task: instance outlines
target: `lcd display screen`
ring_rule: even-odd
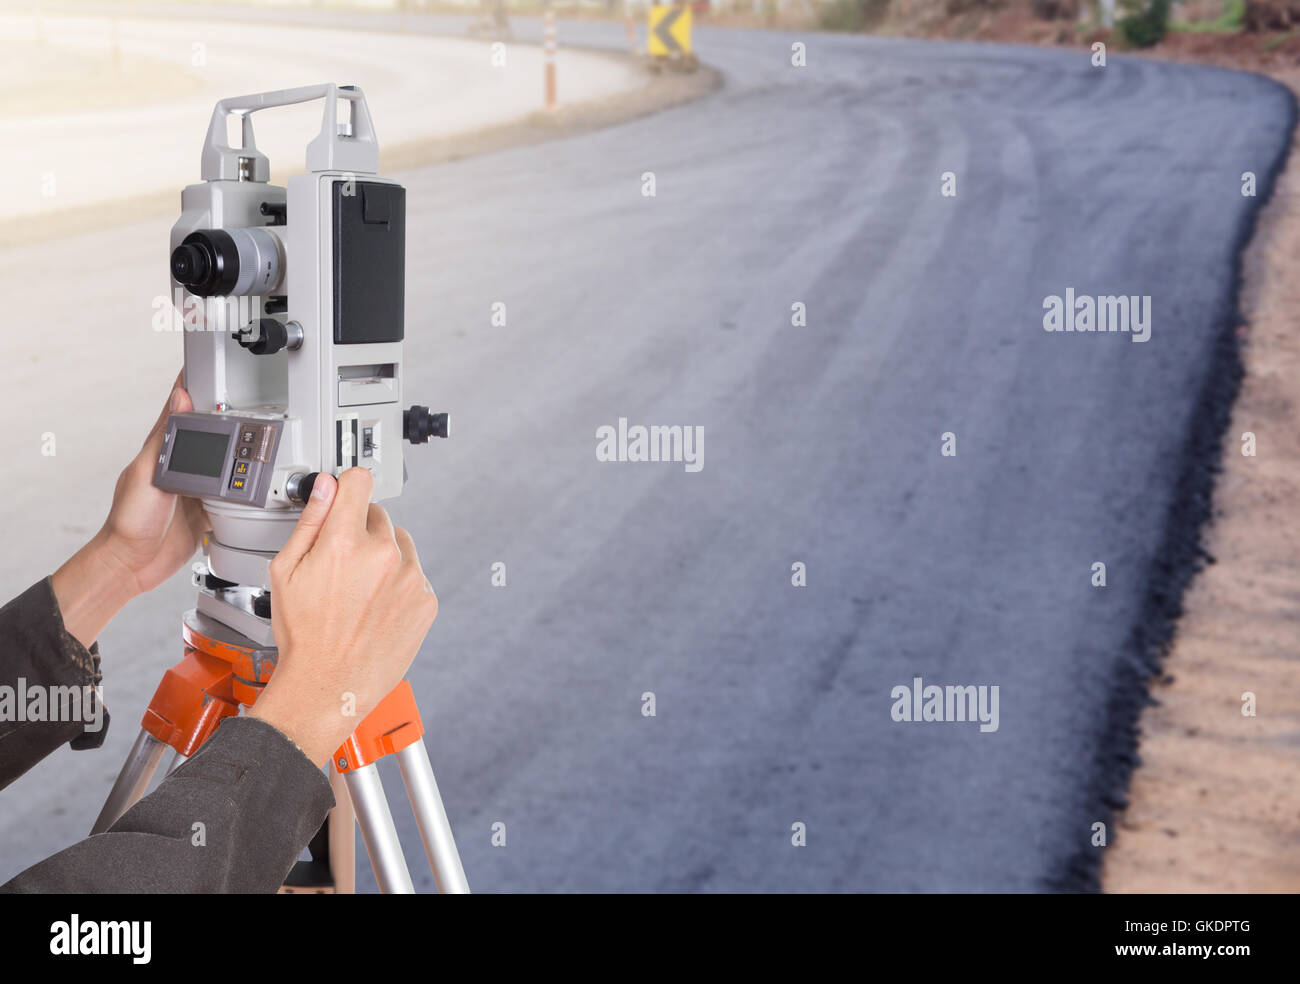
[[[225,464],[229,437],[228,433],[182,429],[178,427],[173,438],[173,447],[168,467],[169,471],[216,478],[221,476]]]

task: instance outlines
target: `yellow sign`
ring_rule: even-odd
[[[692,12],[690,6],[674,6],[661,5],[649,7],[647,42],[648,55],[661,57],[687,55],[691,50],[691,34]]]

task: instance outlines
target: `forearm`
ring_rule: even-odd
[[[43,579],[0,609],[0,741],[0,789],[9,784],[58,747],[71,741],[75,747],[95,747],[101,742],[109,718],[100,701],[98,657],[69,633],[62,622],[50,579]]]
[[[108,536],[102,531],[59,568],[50,579],[64,625],[70,634],[88,648],[94,643],[111,620],[139,590],[135,575],[122,566],[108,546]]]
[[[93,893],[113,892],[180,893],[252,893],[276,891],[305,846],[319,828],[334,801],[328,780],[284,734],[265,722],[244,717],[225,720],[200,750],[104,833],[89,838],[32,867],[1,887],[0,892]]]

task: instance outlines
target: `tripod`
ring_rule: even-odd
[[[376,764],[383,756],[395,756],[439,893],[467,893],[469,889],[423,740],[423,726],[409,682],[403,681],[380,702],[332,757],[329,774],[336,802],[321,830],[309,846],[311,862],[298,862],[281,892],[353,892],[355,871],[353,823],[358,823],[381,893],[412,893],[414,889]],[[165,673],[142,719],[142,728],[91,832],[103,833],[144,794],[168,747],[175,750],[169,773],[193,755],[224,719],[253,704],[275,668],[277,654],[269,624],[269,595],[200,575],[199,607],[184,614],[182,629],[185,651],[183,659]]]

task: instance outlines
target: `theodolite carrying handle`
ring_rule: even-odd
[[[252,113],[263,109],[286,106],[321,99],[325,101],[321,132],[306,147],[306,166],[309,171],[338,171],[373,174],[378,172],[378,147],[365,96],[358,87],[326,83],[222,99],[215,106],[201,157],[202,180],[247,180],[265,182],[269,179],[269,161],[256,147],[252,124]],[[232,148],[228,145],[227,117],[233,114],[242,117],[242,147]],[[339,98],[350,103],[350,122],[342,125],[337,122]]]

